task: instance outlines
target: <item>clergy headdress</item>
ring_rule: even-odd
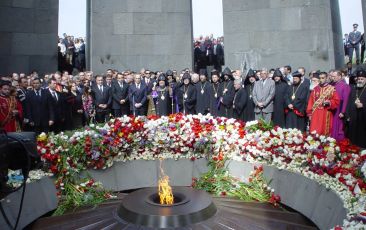
[[[320,73],[320,71],[316,71],[316,72],[312,74],[312,78],[315,78],[320,79],[319,75]]]
[[[167,70],[166,75],[167,76],[173,76],[173,71],[171,70]]]
[[[182,81],[186,80],[184,79],[189,79],[191,82],[191,77],[189,73],[187,72],[185,72],[182,77]]]
[[[219,76],[219,71],[218,71],[215,69],[214,68],[211,72],[211,76],[215,75]]]
[[[255,71],[253,69],[249,69],[249,70],[246,76],[244,83],[244,85],[248,85],[252,83],[248,80],[252,77],[256,79],[254,80],[257,80],[257,78],[255,74]]]
[[[158,78],[158,82],[163,81],[166,83],[167,79],[166,75],[163,73],[161,73]]]
[[[226,75],[230,78],[229,79],[233,80],[233,76],[231,71],[227,66],[222,73],[221,77],[224,79],[225,74]]]
[[[255,72],[254,73],[253,69],[249,69],[248,74],[247,72],[246,78],[255,77],[256,77]]]
[[[286,82],[286,80],[284,78],[282,73],[278,67],[277,70],[276,68],[273,74],[273,78],[278,77],[280,77],[280,81],[282,81]]]
[[[301,79],[302,78],[302,74],[300,72],[296,71],[292,73],[292,77],[297,77]]]
[[[362,77],[366,78],[366,71],[362,69],[361,69],[357,71],[356,76],[357,77]]]
[[[273,75],[273,79],[275,77],[279,77],[283,78],[283,75],[281,71],[277,68],[274,72]]]
[[[205,69],[200,69],[199,71],[199,75],[203,75],[207,77],[207,70]]]

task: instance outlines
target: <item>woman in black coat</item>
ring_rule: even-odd
[[[82,94],[77,89],[76,83],[72,83],[68,97],[68,102],[69,102],[71,106],[72,122],[72,129],[78,129],[83,127],[83,116],[84,112],[83,109]]]

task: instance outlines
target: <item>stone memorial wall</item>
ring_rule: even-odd
[[[57,70],[57,49],[58,27],[58,20],[59,0],[0,0],[0,75],[6,75],[15,72],[23,72],[28,73],[33,70],[37,70],[41,73],[49,72]]]
[[[308,69],[317,69],[328,70],[332,68],[343,66],[343,51],[341,25],[338,1],[322,0],[259,0],[255,1],[245,0],[223,0],[223,12],[225,44],[225,56],[226,64],[232,68],[248,69],[253,68],[257,69],[264,67],[268,68],[289,65],[296,68],[302,66]]]
[[[192,31],[191,0],[127,0],[123,1],[119,0],[92,0],[91,3],[90,43],[91,47],[90,53],[91,57],[90,62],[92,70],[96,73],[101,73],[109,68],[113,68],[122,70],[129,69],[138,71],[142,68],[154,70],[166,70],[170,68],[175,68],[179,70],[187,67],[191,68],[192,64]]]

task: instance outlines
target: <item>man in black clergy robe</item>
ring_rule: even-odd
[[[352,143],[362,148],[366,148],[366,88],[366,71],[362,69],[356,72],[357,80],[356,85],[351,88],[350,98],[348,102],[346,115],[348,123],[347,137],[351,140]]]
[[[273,79],[275,82],[275,88],[274,107],[273,118],[272,118],[274,125],[277,125],[282,128],[285,128],[285,109],[287,106],[285,102],[288,96],[287,97],[288,89],[289,87],[280,70],[276,69],[273,75]]]
[[[196,89],[197,100],[196,101],[196,113],[202,113],[200,114],[205,115],[210,112],[209,111],[210,105],[210,100],[209,102],[211,84],[207,79],[207,70],[205,69],[201,69],[199,74],[200,82],[199,82],[195,85]]]
[[[158,86],[152,88],[153,92],[152,95],[156,94],[155,105],[156,111],[156,115],[161,116],[166,116],[170,114],[171,112],[171,96],[172,90],[168,87],[167,86],[168,83],[166,75],[163,72],[158,78]]]
[[[254,111],[255,105],[253,101],[253,91],[254,85],[257,80],[255,73],[252,69],[249,69],[249,70],[245,79],[244,84],[247,94],[247,105],[244,111],[243,115],[244,121],[251,121],[255,120],[255,115]]]
[[[233,78],[231,70],[227,67],[226,67],[222,73],[222,81],[219,94],[222,95],[220,99],[220,106],[219,111],[220,109],[220,115],[224,117],[231,118],[233,117],[233,110],[232,105],[234,97],[235,91],[233,84]]]
[[[177,90],[178,98],[179,111],[185,114],[195,114],[196,98],[196,91],[195,87],[191,83],[191,77],[189,73],[186,71],[183,75],[182,79],[183,83]]]
[[[177,82],[175,77],[174,76],[174,72],[171,70],[167,70],[166,74],[167,82],[167,83],[169,87],[170,98],[171,103],[169,113],[173,114],[179,112],[178,97],[179,91],[179,87],[181,86],[180,82]]]
[[[129,95],[130,107],[131,113],[135,116],[143,116],[145,111],[144,107],[147,102],[147,86],[141,82],[141,76],[140,74],[136,74],[134,78],[134,83],[132,83],[129,87]]]
[[[128,93],[129,85],[124,81],[124,77],[122,73],[118,73],[117,76],[117,81],[113,84],[112,85],[112,96],[113,100],[112,104],[112,108],[114,112],[114,117],[119,117],[130,114],[129,113],[129,104]]]
[[[242,81],[241,79],[238,79],[234,80],[234,86],[235,92],[233,102],[233,116],[236,120],[237,119],[243,120],[243,113],[246,106],[247,100],[247,93],[245,89],[245,88],[242,87]]]
[[[286,100],[286,128],[295,128],[302,131],[305,131],[305,122],[306,112],[308,93],[309,89],[308,86],[302,83],[302,74],[297,71],[292,74],[293,78],[293,83],[288,89]]]
[[[95,116],[96,122],[101,123],[106,122],[107,117],[109,114],[109,105],[111,104],[112,100],[111,88],[103,85],[103,77],[97,74],[96,79],[96,84],[92,89],[92,95],[96,113]]]
[[[220,99],[221,95],[219,94],[220,90],[219,73],[217,70],[213,70],[211,73],[211,82],[209,90],[209,98],[210,108],[209,106],[210,114],[214,116],[216,116],[215,117],[220,115],[219,112],[218,107],[220,104]]]

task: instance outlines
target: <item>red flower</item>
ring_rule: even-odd
[[[55,165],[51,165],[50,167],[50,171],[54,174],[58,173],[58,170],[56,166]]]
[[[227,195],[226,191],[222,191],[221,194],[221,196],[226,196]]]

